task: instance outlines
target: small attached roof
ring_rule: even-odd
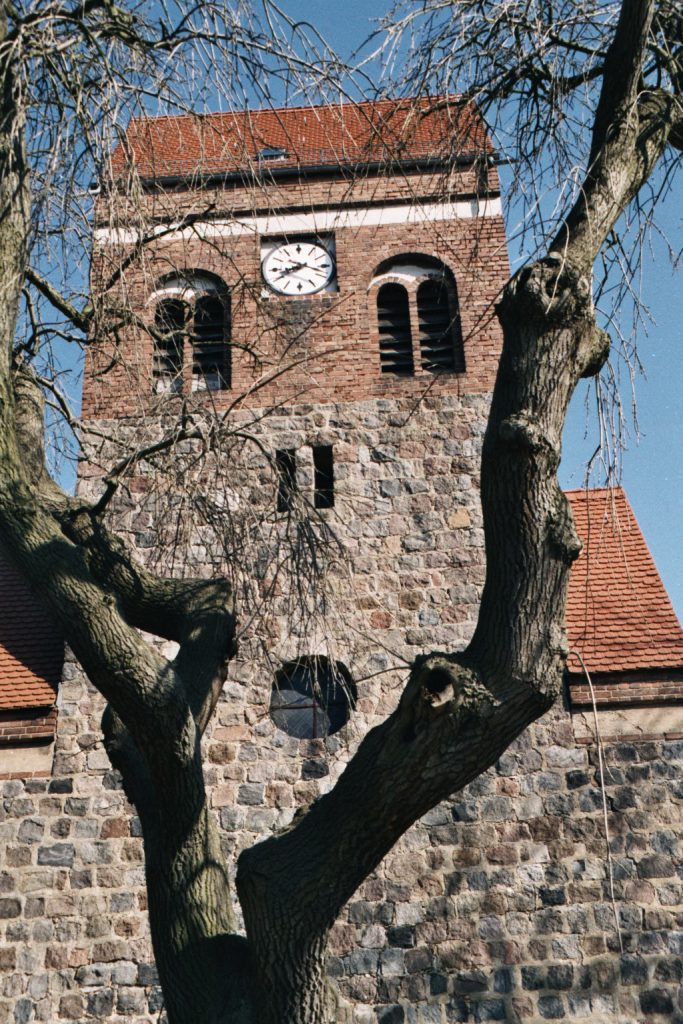
[[[567,625],[571,650],[580,652],[589,672],[598,674],[683,669],[683,632],[636,519],[623,490],[617,487],[567,491],[579,535],[585,547],[571,570],[567,610]],[[576,654],[571,654],[568,663],[569,672],[578,673],[583,670]]]
[[[0,558],[0,713],[52,707],[55,702],[57,688],[61,675],[64,656],[64,644],[60,635],[16,569]]]
[[[329,168],[376,163],[408,163],[421,160],[443,161],[457,158],[469,159],[494,154],[482,118],[472,103],[451,95],[410,100],[385,100],[249,110],[201,115],[181,115],[131,119],[123,141],[112,154],[113,175],[118,178],[131,163],[143,179],[202,176],[268,169],[274,173],[284,168]]]

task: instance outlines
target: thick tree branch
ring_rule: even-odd
[[[86,510],[74,511],[73,504],[47,476],[40,457],[25,462],[16,443],[18,421],[34,436],[42,427],[40,394],[33,376],[22,368],[16,373],[17,385],[2,408],[0,436],[0,532],[10,554],[29,580],[40,580],[42,596],[92,682],[110,702],[104,721],[107,747],[124,776],[127,791],[138,807],[144,832],[150,912],[156,956],[167,997],[188,1020],[194,1012],[210,1024],[218,1024],[225,1005],[248,1006],[249,999],[243,942],[236,938],[227,874],[215,828],[207,804],[201,763],[200,730],[206,725],[223,682],[226,658],[232,646],[233,616],[225,586],[219,583],[168,581],[169,587],[143,571]],[[127,620],[126,607],[150,620],[160,613],[151,598],[159,594],[178,631],[182,654],[171,664],[153,650]]]
[[[64,316],[79,330],[87,335],[93,320],[94,312],[92,307],[88,305],[83,309],[79,309],[75,306],[45,278],[34,269],[29,266],[26,271],[26,279],[31,284]]]
[[[368,733],[332,792],[320,798],[284,833],[244,851],[239,860],[237,884],[249,937],[266,967],[261,1010],[263,1024],[327,1019],[322,950],[329,930],[345,902],[415,820],[455,790],[462,788],[499,757],[512,740],[549,705],[523,686],[511,687],[505,702],[496,699],[462,657],[435,654],[417,661],[398,708],[382,725]],[[294,999],[287,978],[293,969],[292,949],[301,960],[296,966],[317,983],[316,1017],[310,1016],[312,1005],[282,1003],[274,993],[281,989]],[[283,950],[279,938],[284,932],[292,937]],[[305,997],[311,1001],[313,985]]]
[[[209,710],[215,702],[219,680],[224,681],[227,661],[233,652],[235,624],[234,602],[228,583],[223,580],[179,580],[160,577],[150,572],[132,556],[123,542],[108,531],[92,508],[64,494],[49,477],[44,466],[43,422],[43,394],[30,367],[20,364],[14,374],[14,420],[25,442],[17,456],[28,484],[37,489],[36,501],[42,498],[45,508],[50,509],[64,536],[78,548],[95,582],[118,600],[122,614],[131,626],[179,643],[181,647],[177,667],[191,683],[188,696],[193,713],[202,719],[202,731],[206,727]]]
[[[215,612],[224,611],[228,633],[233,623],[233,600],[226,582],[219,580],[189,580],[165,578],[153,574],[133,558],[123,541],[111,534],[94,513],[92,507],[76,502],[69,502],[62,521],[65,534],[84,551],[91,571],[98,580],[117,594],[121,601],[123,612],[131,625],[166,639],[181,642],[194,608],[208,609],[207,601],[214,601]]]
[[[645,89],[642,83],[643,67],[656,4],[653,0],[624,0],[614,38],[606,58],[602,86],[593,128],[589,164],[580,195],[550,247],[588,274],[605,239],[624,210],[650,176],[667,143],[678,137],[683,119],[681,97],[659,89]]]
[[[656,7],[655,0],[623,0],[616,30],[605,59],[601,91],[594,119],[589,167],[595,162],[608,137],[619,121],[630,116],[633,110],[640,86],[644,60],[647,50],[649,34]]]
[[[683,101],[665,91],[652,89],[641,92],[627,118],[618,118],[588,173],[578,199],[551,245],[551,250],[563,254],[571,262],[589,272],[602,245],[624,210],[651,175],[667,144],[680,138],[683,127]]]

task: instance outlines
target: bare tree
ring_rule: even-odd
[[[97,304],[59,289],[36,263],[87,222],[90,207],[78,185],[81,164],[106,165],[111,129],[139,102],[163,89],[174,110],[191,100],[205,62],[219,55],[231,72],[259,87],[264,74],[316,75],[313,48],[322,48],[326,74],[335,62],[319,40],[294,52],[285,38],[286,18],[269,2],[258,25],[249,6],[163,4],[159,23],[145,24],[140,7],[103,0],[15,4],[4,0],[0,22],[1,113],[0,118],[0,337],[0,525],[3,548],[30,581],[40,582],[42,596],[90,679],[109,702],[104,721],[106,747],[143,822],[152,940],[172,1024],[243,1022],[324,1024],[334,1019],[334,1000],[324,974],[327,934],[346,901],[413,821],[488,768],[523,729],[547,710],[558,697],[567,652],[563,618],[568,572],[581,547],[556,477],[562,428],[569,399],[579,379],[597,373],[608,355],[608,336],[596,325],[592,279],[595,262],[615,246],[625,212],[670,178],[683,142],[683,22],[669,0],[624,0],[620,5],[491,3],[430,0],[395,11],[388,24],[390,36],[415,30],[420,42],[408,89],[420,92],[444,68],[448,89],[466,82],[486,114],[514,140],[519,186],[536,166],[541,138],[553,145],[543,171],[572,184],[549,208],[531,204],[540,232],[537,256],[509,280],[497,309],[506,339],[482,457],[487,573],[477,628],[466,651],[429,654],[415,662],[396,711],[366,736],[334,789],[298,816],[289,829],[241,853],[236,888],[246,924],[246,937],[237,932],[226,868],[205,796],[200,742],[221,693],[239,614],[227,580],[172,580],[138,564],[102,521],[106,500],[89,505],[64,493],[46,471],[43,448],[41,340],[53,333],[84,338],[109,329]],[[171,662],[141,637],[139,629],[180,644]],[[178,77],[181,62],[196,79]]]

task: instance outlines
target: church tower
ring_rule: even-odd
[[[135,548],[174,571],[231,571],[240,596],[244,629],[232,675],[251,686],[250,699],[277,743],[278,731],[323,742],[327,733],[364,733],[375,715],[383,716],[397,694],[397,674],[421,651],[462,646],[473,628],[483,574],[483,546],[478,495],[479,450],[502,339],[493,304],[509,273],[494,151],[474,108],[445,97],[415,103],[392,101],[134,121],[113,158],[112,186],[99,201],[95,240],[93,289],[115,319],[119,307],[130,309],[129,322],[93,348],[86,369],[83,403],[84,420],[109,440],[92,462],[110,468],[120,451],[169,439],[165,468],[158,453],[133,460],[122,478],[130,497],[123,523]],[[155,519],[161,489],[179,493],[176,510]],[[126,211],[116,189],[133,178],[140,202]],[[85,478],[80,485],[94,495],[101,482]]]

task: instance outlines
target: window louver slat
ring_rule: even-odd
[[[464,363],[458,319],[451,314],[448,292],[444,282],[429,280],[422,283],[418,289],[417,300],[422,368],[430,372],[464,370]]]
[[[172,391],[183,392],[183,363],[185,359],[184,349],[186,340],[191,344],[192,389],[197,390],[215,389],[230,387],[230,351],[229,347],[230,315],[229,297],[210,293],[196,299],[194,305],[178,298],[163,298],[157,305],[155,312],[155,327],[161,337],[154,338],[153,375],[156,392]]]
[[[230,386],[229,350],[226,344],[226,333],[228,326],[228,311],[223,301],[214,297],[205,297],[198,300],[195,313],[193,345],[193,386],[197,389],[214,389]]]
[[[182,384],[183,348],[186,312],[184,303],[175,299],[168,299],[159,303],[155,312],[155,328],[164,337],[154,340],[153,375],[158,391],[181,390]]]
[[[377,306],[380,358],[381,372],[410,375],[414,373],[414,367],[408,295],[404,287],[397,284],[387,284],[380,288],[377,299]]]

